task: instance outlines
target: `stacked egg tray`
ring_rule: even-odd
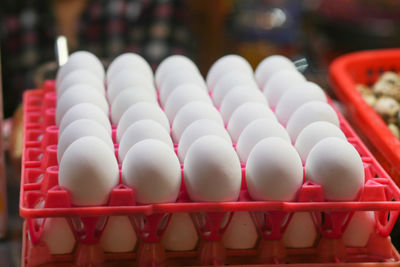
[[[54,81],[47,81],[42,89],[27,91],[24,95],[24,135],[20,197],[20,215],[25,218],[22,260],[23,266],[128,266],[205,266],[228,265],[255,266],[269,264],[277,266],[285,264],[316,266],[338,265],[343,266],[363,266],[373,262],[377,266],[400,266],[400,256],[392,244],[389,236],[399,214],[400,206],[400,190],[371,155],[342,116],[338,113],[341,129],[350,143],[354,146],[361,156],[365,172],[365,185],[358,201],[344,202],[325,201],[321,186],[308,181],[304,182],[298,194],[296,202],[282,202],[254,201],[250,199],[245,183],[245,166],[242,166],[242,187],[238,202],[210,203],[196,203],[189,200],[183,181],[177,203],[139,205],[135,204],[135,191],[121,183],[113,189],[107,205],[101,206],[79,207],[71,206],[69,193],[58,185],[57,140],[59,127],[55,125],[56,94]],[[169,221],[170,215],[179,212],[190,212],[200,238],[194,251],[176,252],[165,251],[160,241]],[[129,217],[140,240],[133,251],[128,253],[105,253],[98,243],[108,217],[117,215]],[[239,250],[225,249],[221,244],[221,238],[235,211],[249,211],[258,231],[257,245],[253,249]],[[294,212],[309,211],[318,231],[318,237],[313,247],[298,249],[285,248],[282,241],[282,236]],[[45,218],[58,217],[66,218],[76,238],[76,243],[72,254],[51,255],[46,245],[41,239]],[[375,211],[376,232],[370,236],[367,246],[362,248],[344,247],[341,237],[345,228],[355,211]],[[115,144],[116,129],[113,125],[113,139]],[[116,157],[118,154],[118,144],[115,148]]]

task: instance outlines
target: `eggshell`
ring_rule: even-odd
[[[162,125],[157,122],[153,120],[139,120],[128,127],[123,135],[119,144],[118,154],[119,156],[119,161],[123,162],[126,154],[132,146],[141,141],[147,139],[156,139],[163,142],[167,145],[172,149],[174,148],[171,138],[169,134]]]
[[[206,80],[209,91],[213,91],[215,85],[223,74],[228,72],[232,70],[238,70],[253,76],[253,70],[251,66],[247,61],[247,60],[242,57],[238,55],[232,54],[223,56],[216,61],[214,63],[207,74]]]
[[[137,241],[137,237],[136,233],[133,228],[132,224],[129,217],[123,216],[112,216],[108,218],[108,221],[101,236],[100,241],[101,246],[105,252],[119,253],[133,251],[136,245]]]
[[[246,165],[246,180],[249,193],[252,199],[256,200],[277,201],[293,201],[303,182],[303,169],[300,157],[291,144],[279,137],[270,137],[260,141],[254,146],[249,155]]]
[[[77,69],[73,71],[72,71],[66,75],[64,79],[58,84],[56,85],[57,97],[59,99],[67,89],[77,84],[86,84],[91,86],[98,90],[102,95],[105,95],[105,88],[102,80],[101,80],[92,72],[88,70],[84,69]]]
[[[342,239],[345,246],[350,247],[366,247],[368,243],[370,237],[375,231],[375,217],[374,212],[370,211],[359,211],[355,212],[342,236]]]
[[[197,231],[189,214],[187,213],[173,213],[167,228],[162,238],[162,243],[165,249],[171,251],[190,251],[195,249],[198,242],[198,236]]]
[[[164,113],[158,105],[153,103],[147,102],[139,102],[127,109],[121,117],[117,127],[117,142],[120,143],[122,137],[127,128],[135,122],[140,120],[147,119],[153,120],[161,124],[168,133],[170,130],[168,119]]]
[[[240,135],[245,127],[253,121],[258,119],[265,118],[276,120],[274,113],[269,109],[267,105],[259,103],[250,102],[241,105],[234,111],[228,123],[227,128],[233,142],[236,143]]]
[[[250,249],[255,247],[258,240],[258,235],[257,230],[249,213],[241,211],[242,212],[235,212],[232,217],[232,218],[228,227],[223,235],[222,241],[225,248],[232,249]]]
[[[158,90],[162,85],[166,77],[168,77],[171,73],[182,70],[183,69],[187,69],[191,71],[200,73],[200,72],[195,64],[192,60],[185,56],[181,55],[171,55],[166,58],[162,61],[158,67],[155,72],[155,79]]]
[[[310,82],[304,82],[292,87],[283,94],[276,107],[275,112],[277,118],[279,122],[285,126],[293,113],[302,105],[310,101],[318,101],[327,102],[326,96],[324,92],[317,84]]]
[[[177,87],[170,95],[165,103],[164,108],[165,108],[165,112],[170,122],[172,122],[177,112],[186,104],[193,101],[200,101],[212,104],[212,102],[209,96],[205,90],[201,87],[195,84],[184,84]]]
[[[201,137],[207,135],[215,135],[220,137],[224,139],[228,142],[231,143],[230,137],[228,133],[224,127],[214,121],[206,119],[200,119],[190,124],[183,132],[178,145],[178,155],[181,162],[183,163],[186,155],[187,151],[194,142]]]
[[[48,218],[45,220],[43,232],[41,236],[41,241],[45,242],[49,250],[50,254],[68,254],[72,252],[74,248],[75,244],[75,238],[73,233],[70,227],[65,218]]]
[[[255,71],[255,78],[259,87],[260,88],[264,88],[264,87],[269,81],[273,74],[274,74],[279,71],[283,70],[288,69],[296,70],[296,68],[292,61],[285,57],[280,55],[273,55],[267,57],[260,62]]]
[[[364,185],[364,170],[362,161],[356,149],[348,142],[336,137],[328,137],[317,143],[311,150],[308,155],[305,165],[306,180],[307,179],[321,185],[326,199],[330,201],[347,201],[354,200]]]
[[[270,104],[271,108],[275,108],[281,97],[284,93],[292,87],[307,81],[301,73],[294,69],[290,68],[291,69],[285,69],[277,72],[273,74],[266,85],[262,89],[264,95],[267,99],[269,104]]]
[[[148,79],[153,80],[153,72],[149,64],[143,57],[138,54],[129,52],[130,53],[124,53],[116,57],[110,64],[107,70],[106,76],[107,78],[107,82],[109,82],[115,77],[123,70],[128,69],[133,70],[137,70],[143,73]]]
[[[258,119],[253,121],[246,126],[240,135],[237,142],[236,151],[240,159],[241,163],[246,163],[249,155],[254,146],[260,141],[268,137],[279,137],[291,144],[290,138],[284,127],[275,120],[268,118],[266,119]]]
[[[178,196],[181,184],[181,172],[179,160],[173,150],[163,142],[155,139],[148,139],[139,142],[130,148],[126,155],[122,164],[122,182],[132,188],[135,192],[135,198],[137,203],[143,204],[158,203],[175,202]]]
[[[311,101],[304,104],[297,109],[292,115],[289,120],[287,124],[286,129],[289,134],[291,138],[292,142],[295,142],[298,135],[304,127],[308,125],[313,122],[320,121],[326,121],[332,123],[338,127],[340,126],[339,119],[334,109],[328,104],[324,102],[318,101]]]
[[[67,148],[75,141],[82,137],[87,136],[95,136],[99,138],[106,143],[112,152],[114,152],[114,146],[109,132],[106,131],[102,125],[95,121],[87,119],[80,119],[76,120],[67,126],[58,139],[57,152],[57,159],[59,164]]]
[[[68,110],[74,106],[78,104],[85,103],[91,103],[99,107],[104,113],[104,114],[108,116],[109,108],[108,104],[104,96],[99,93],[96,89],[91,86],[84,84],[78,84],[71,87],[58,99],[56,109],[56,124],[59,125],[63,117]]]
[[[311,215],[309,212],[297,212],[293,214],[293,215],[284,233],[282,238],[284,245],[288,248],[306,248],[311,247],[314,245],[317,238],[317,231]]]
[[[101,124],[107,131],[111,135],[112,128],[108,117],[99,107],[94,104],[90,103],[82,103],[73,106],[66,112],[61,121],[59,127],[59,137],[68,125],[74,121],[81,119],[89,119],[97,122]]]
[[[233,112],[241,105],[245,103],[251,102],[255,102],[264,104],[264,105],[268,106],[268,104],[262,93],[258,89],[257,87],[245,86],[238,86],[229,91],[229,92],[224,98],[221,104],[220,108],[220,112],[223,119],[226,124],[229,120]]]
[[[257,85],[252,74],[238,70],[233,70],[223,74],[216,84],[215,83],[214,89],[212,93],[212,98],[215,105],[219,107],[226,94],[232,89],[237,86],[241,85],[254,87],[258,89]]]
[[[129,87],[122,91],[121,91],[111,104],[111,118],[113,124],[117,125],[121,117],[126,110],[130,107],[139,102],[149,102],[157,104],[157,100],[154,95],[144,88],[133,87]]]
[[[101,205],[106,204],[109,198],[109,194],[119,181],[119,173],[118,164],[114,153],[105,142],[97,137],[91,136],[86,136],[77,140],[70,145],[65,152],[59,165],[59,185],[68,190],[72,205],[84,206]]]
[[[334,124],[329,122],[323,121],[318,121],[309,124],[305,127],[303,129],[299,134],[297,138],[295,143],[295,147],[299,154],[303,162],[305,162],[311,149],[320,141],[328,137],[337,137],[346,140],[344,133]]]
[[[180,140],[181,136],[184,131],[189,125],[197,120],[204,119],[208,119],[214,121],[223,127],[223,121],[217,109],[208,103],[203,102],[199,101],[194,101],[189,103],[182,107],[176,115],[174,120],[172,124],[172,133],[173,139],[176,143]]]
[[[211,202],[235,201],[238,199],[240,191],[242,177],[241,172],[241,166],[238,158],[231,144],[221,137],[213,135],[207,135],[196,140],[190,147],[187,152],[184,162],[184,179],[188,194],[192,201],[213,201]]]

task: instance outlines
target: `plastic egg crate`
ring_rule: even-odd
[[[165,265],[178,266],[209,265],[272,264],[272,265],[305,263],[324,266],[325,263],[360,264],[371,262],[379,262],[383,265],[400,264],[400,257],[392,245],[389,235],[399,214],[400,204],[400,191],[367,150],[340,114],[340,125],[348,140],[357,150],[361,156],[364,166],[366,180],[364,189],[360,194],[360,201],[346,202],[325,202],[321,186],[305,181],[298,194],[297,202],[280,202],[252,201],[247,191],[245,179],[245,166],[242,166],[242,189],[238,202],[210,203],[196,203],[189,200],[183,183],[177,203],[142,205],[135,205],[134,190],[120,183],[111,193],[108,204],[104,206],[76,207],[71,206],[68,192],[58,185],[57,142],[58,128],[55,124],[55,115],[56,95],[53,81],[47,81],[43,89],[27,91],[24,95],[24,146],[21,183],[20,206],[20,215],[26,219],[24,230],[23,261],[24,266],[37,266],[43,264],[56,264],[63,263],[67,266],[84,266],[100,264],[104,266],[118,266],[135,262],[139,266],[161,266]],[[182,252],[166,251],[160,241],[173,214],[185,212],[190,214],[197,231],[199,238],[195,250]],[[138,242],[130,252],[112,253],[103,251],[99,241],[110,216],[128,216],[138,238]],[[248,211],[258,232],[253,249],[225,249],[221,240],[232,219],[233,213],[239,211]],[[64,217],[76,238],[71,253],[59,255],[52,255],[47,246],[41,239],[45,222],[50,217]],[[287,248],[283,245],[282,237],[295,212],[307,211],[311,216],[318,236],[310,248]],[[373,211],[375,215],[376,233],[371,235],[365,248],[344,247],[341,237],[355,211]],[[113,126],[113,136],[114,144],[116,131]],[[119,145],[115,145],[116,156]]]

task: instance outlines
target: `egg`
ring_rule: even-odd
[[[224,139],[228,142],[231,143],[230,137],[228,133],[224,127],[214,121],[206,119],[200,119],[190,124],[183,132],[178,145],[178,155],[181,162],[183,163],[186,155],[187,151],[194,142],[201,137],[207,135],[215,135],[220,137]]]
[[[118,95],[121,92],[129,87],[135,87],[143,89],[152,94],[156,99],[156,91],[153,84],[153,81],[149,79],[140,72],[127,69],[119,72],[112,81],[108,84],[107,89],[107,94],[109,102],[112,103]]]
[[[191,200],[197,202],[210,201],[215,202],[232,201],[236,201],[239,196],[242,178],[240,162],[231,144],[221,137],[213,135],[207,135],[196,140],[190,147],[187,152],[184,162],[184,179],[188,195]]]
[[[121,117],[117,127],[117,142],[120,143],[122,137],[127,128],[135,122],[141,120],[148,119],[153,120],[161,124],[168,133],[170,130],[168,119],[164,113],[158,105],[153,103],[147,102],[139,102],[127,109]]]
[[[105,90],[104,85],[102,80],[101,80],[94,74],[90,71],[85,69],[77,69],[73,71],[72,71],[66,75],[64,79],[58,84],[56,85],[57,97],[59,99],[67,89],[77,84],[87,84],[98,90],[102,95],[105,95]]]
[[[286,248],[306,248],[313,247],[316,241],[317,237],[317,230],[310,212],[297,212],[293,214],[293,215],[283,235],[282,240]]]
[[[157,122],[153,120],[139,120],[128,127],[123,135],[119,144],[118,154],[120,162],[122,163],[127,153],[132,146],[141,141],[147,139],[156,139],[163,142],[167,145],[172,149],[175,149],[173,144],[171,138],[169,134],[162,125]]]
[[[45,242],[50,254],[69,254],[73,252],[76,242],[74,234],[65,218],[46,218],[45,222],[43,226],[43,231],[41,237],[41,241]]]
[[[342,236],[343,243],[347,247],[366,247],[370,238],[371,234],[375,233],[375,216],[373,211],[359,211],[355,212]]]
[[[197,120],[204,119],[208,119],[214,121],[222,126],[224,125],[223,121],[217,109],[208,103],[199,101],[194,101],[189,103],[182,107],[176,115],[174,120],[172,124],[172,132],[173,140],[177,143],[180,139],[182,134],[187,127],[192,123]]]
[[[307,102],[312,101],[318,101],[327,102],[326,96],[324,92],[317,84],[310,82],[305,82],[297,85],[288,90],[283,94],[276,107],[275,112],[277,118],[279,122],[285,126],[293,113],[302,105]]]
[[[321,185],[325,199],[329,201],[350,201],[355,199],[364,185],[364,170],[361,158],[357,151],[351,144],[346,141],[336,137],[329,137],[322,140],[315,145],[314,146],[309,153],[305,165],[305,171],[306,179],[315,183]]]
[[[170,95],[166,101],[164,106],[165,112],[170,122],[172,122],[176,114],[179,110],[181,108],[186,104],[193,101],[200,101],[212,104],[212,102],[209,96],[205,90],[201,87],[195,84],[184,84],[177,87]]]
[[[219,107],[226,94],[233,88],[240,85],[256,87],[258,89],[257,85],[254,79],[253,75],[249,74],[249,73],[238,70],[234,70],[223,74],[216,84],[215,83],[214,89],[212,93],[212,98],[215,105]]]
[[[114,152],[114,145],[111,138],[110,134],[102,125],[95,121],[87,119],[80,119],[74,121],[65,128],[61,135],[59,135],[57,149],[57,159],[59,164],[66,149],[75,141],[80,138],[86,136],[95,136],[99,138],[105,142],[112,152]]]
[[[271,119],[276,120],[274,113],[269,109],[267,105],[260,103],[256,103],[250,102],[242,105],[237,108],[233,113],[228,123],[227,128],[233,142],[236,143],[238,140],[240,135],[245,127],[250,123],[255,120],[263,118],[267,118]]]
[[[292,87],[307,81],[301,73],[294,69],[290,68],[291,69],[285,69],[277,72],[272,75],[268,82],[262,89],[264,95],[267,99],[269,104],[270,104],[271,108],[275,108],[281,97],[284,93]]]
[[[144,88],[133,87],[129,87],[122,91],[121,91],[111,104],[111,119],[113,124],[117,125],[121,117],[126,110],[133,105],[140,102],[151,102],[157,104],[157,100],[154,95]]]
[[[69,193],[71,204],[79,206],[88,206],[103,205],[107,203],[112,190],[119,182],[119,173],[118,164],[114,153],[105,142],[97,137],[91,136],[86,136],[75,141],[66,149],[59,165],[59,185],[67,190]]]
[[[293,143],[295,142],[298,135],[304,127],[308,125],[313,122],[320,121],[326,121],[332,123],[338,127],[340,126],[339,119],[334,109],[328,104],[324,102],[318,101],[311,101],[304,104],[297,109],[292,115],[289,120],[287,124],[286,129],[290,136]]]
[[[125,216],[112,216],[109,217],[106,225],[101,235],[100,242],[101,246],[105,252],[120,253],[133,251],[136,245],[137,241],[137,236],[129,217]]]
[[[56,84],[60,84],[61,82],[67,74],[77,69],[86,69],[92,72],[97,76],[99,80],[104,81],[105,74],[104,67],[100,60],[93,54],[87,51],[77,51],[69,55],[68,61],[64,65],[60,67],[57,73],[56,80]]]
[[[232,54],[223,56],[216,61],[214,63],[211,67],[207,74],[206,80],[209,91],[213,91],[215,85],[223,74],[228,72],[232,70],[239,70],[252,76],[253,76],[253,70],[251,66],[247,61],[247,60],[242,57],[238,55]]]
[[[264,88],[264,87],[269,81],[273,74],[274,74],[279,71],[287,69],[296,70],[296,68],[292,61],[285,57],[280,55],[271,55],[262,60],[257,67],[255,71],[255,78],[259,86],[259,88]]]
[[[299,154],[303,162],[305,162],[311,149],[320,141],[328,137],[337,137],[346,140],[346,137],[342,131],[334,124],[329,122],[323,121],[319,121],[308,124],[305,128],[304,126],[303,130],[299,134],[297,138],[295,143],[295,147]]]
[[[187,213],[173,213],[167,228],[162,238],[162,243],[165,249],[171,251],[190,251],[195,249],[199,239],[197,231],[189,214]]]
[[[254,146],[260,141],[268,137],[279,137],[288,142],[289,143],[291,142],[290,138],[284,127],[275,120],[268,118],[265,119],[258,119],[251,122],[245,127],[239,137],[237,142],[236,151],[240,159],[241,163],[246,163],[249,155]]]
[[[267,106],[269,105],[266,100],[258,89],[257,87],[247,86],[237,86],[231,90],[224,98],[221,104],[220,108],[220,112],[223,119],[226,124],[229,120],[233,112],[241,105],[248,102],[254,102],[261,103]]]
[[[264,201],[293,201],[296,197],[297,192],[301,188],[303,181],[303,169],[301,160],[297,152],[291,144],[279,137],[269,137],[258,142],[250,152],[246,165],[246,181],[249,193],[252,199]]]
[[[175,202],[179,194],[181,183],[181,170],[179,161],[173,150],[163,142],[155,139],[148,139],[139,142],[132,146],[127,153],[122,164],[122,182],[133,189],[135,193],[136,203],[145,204]]]
[[[153,72],[149,64],[143,57],[138,54],[129,52],[130,53],[124,53],[116,57],[110,64],[107,70],[106,76],[107,78],[107,82],[109,82],[115,77],[123,70],[129,69],[132,70],[137,70],[143,73],[148,79],[153,80]]]
[[[257,230],[251,217],[249,212],[241,211],[239,212],[234,212],[234,213],[228,227],[223,235],[222,242],[225,248],[232,249],[250,249],[255,247],[257,243],[258,239],[258,235]]]
[[[97,122],[101,124],[106,130],[110,135],[112,130],[110,122],[107,115],[104,112],[104,111],[94,104],[90,103],[82,103],[73,106],[66,112],[61,121],[59,127],[59,135],[61,135],[65,128],[74,121],[81,119],[89,119]]]
[[[59,125],[63,117],[68,110],[74,106],[78,104],[85,103],[91,103],[99,107],[103,111],[106,116],[108,116],[109,108],[108,104],[104,96],[99,93],[96,89],[91,86],[84,84],[78,84],[71,87],[58,99],[56,109],[56,114],[55,118],[56,120],[56,124]]]

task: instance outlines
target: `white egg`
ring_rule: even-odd
[[[105,95],[105,88],[102,80],[101,80],[94,74],[90,71],[85,69],[77,69],[73,71],[72,71],[66,75],[64,79],[56,86],[57,96],[58,99],[64,94],[66,90],[74,85],[79,84],[86,84],[90,85],[95,88],[103,95]]]
[[[65,152],[59,165],[59,185],[64,188],[69,192],[71,203],[78,206],[84,206],[103,205],[107,203],[112,190],[119,182],[119,173],[118,164],[114,153],[105,142],[97,137],[91,136],[86,136],[77,140],[70,145]]]
[[[265,104],[268,108],[268,104],[266,100],[258,89],[257,87],[239,85],[231,90],[226,95],[221,103],[220,110],[221,115],[225,123],[228,123],[229,120],[234,111],[240,106],[245,103],[252,102]]]
[[[60,84],[61,82],[67,74],[77,69],[86,69],[92,72],[103,82],[105,75],[104,67],[100,60],[93,54],[87,51],[77,51],[69,55],[68,61],[62,66],[60,68],[57,73],[56,80],[56,84]]]
[[[258,88],[253,76],[246,72],[243,72],[239,70],[234,70],[223,74],[216,84],[215,83],[214,89],[212,93],[212,98],[215,105],[219,107],[226,94],[232,89],[237,86],[241,85],[250,86]]]
[[[242,57],[238,55],[230,54],[231,55],[226,55],[220,58],[216,61],[214,63],[211,67],[207,74],[206,80],[209,91],[213,91],[215,85],[223,74],[228,72],[232,70],[238,70],[253,76],[253,70],[251,66],[247,61],[247,60]]]
[[[199,73],[199,71],[196,65],[188,58],[184,56],[180,55],[173,55],[164,59],[160,64],[157,69],[155,73],[155,79],[158,90],[161,87],[165,79],[172,73],[186,69],[190,70],[190,71]]]
[[[101,235],[100,242],[101,246],[105,252],[120,253],[133,251],[136,245],[137,241],[137,236],[129,217],[123,216],[110,216],[108,220],[104,230]]]
[[[189,125],[197,120],[204,119],[208,119],[214,121],[222,126],[224,125],[223,121],[217,109],[208,103],[199,101],[194,101],[189,103],[182,107],[176,115],[172,125],[172,133],[173,139],[176,143],[180,140],[181,136],[184,131]]]
[[[293,214],[293,215],[283,235],[282,239],[285,247],[290,248],[306,248],[314,246],[317,238],[317,230],[312,218],[310,212],[297,212]]]
[[[284,93],[292,87],[298,84],[307,81],[301,73],[294,69],[286,69],[277,72],[273,74],[266,85],[262,89],[263,92],[269,103],[272,108],[275,108],[281,97]]]
[[[138,54],[129,52],[130,53],[124,53],[116,57],[110,64],[107,70],[106,77],[107,75],[107,82],[109,82],[121,71],[126,69],[137,70],[141,71],[145,75],[146,75],[148,79],[153,80],[153,72],[149,64],[143,57]]]
[[[225,248],[232,249],[250,249],[255,247],[257,243],[258,239],[258,235],[257,230],[251,217],[249,212],[241,211],[239,212],[234,212],[232,218],[228,227],[223,235],[222,241]]]
[[[162,243],[165,249],[171,251],[190,251],[195,249],[199,239],[197,231],[189,214],[187,213],[173,213],[167,228],[162,238]]]
[[[153,120],[161,124],[167,132],[170,132],[170,128],[169,124],[168,119],[164,113],[158,105],[153,103],[147,102],[139,102],[127,109],[121,117],[117,127],[117,142],[120,143],[122,137],[127,128],[131,125],[137,121],[147,119]]]
[[[307,102],[312,101],[318,101],[327,102],[327,98],[324,92],[317,84],[310,82],[306,82],[295,85],[288,90],[283,94],[276,107],[275,112],[277,118],[279,122],[285,126],[293,113],[302,105]]]
[[[364,185],[364,170],[361,158],[357,151],[351,144],[346,141],[336,137],[328,137],[317,143],[311,150],[308,155],[305,165],[305,169],[306,179],[322,186],[325,198],[330,201],[347,201],[354,200]]]
[[[258,119],[267,118],[271,119],[276,120],[274,113],[271,111],[267,105],[259,103],[250,102],[242,105],[235,110],[232,115],[227,125],[227,129],[234,143],[238,141],[240,135],[245,127],[253,121]]]
[[[212,104],[211,99],[205,90],[201,87],[195,84],[184,84],[177,87],[170,95],[166,101],[164,106],[165,112],[171,123],[175,117],[176,113],[186,104],[193,101],[200,101]]]
[[[346,247],[366,247],[370,238],[371,234],[375,233],[375,216],[373,211],[359,211],[354,213],[346,229],[343,234],[342,238],[343,242]]]
[[[259,86],[259,88],[264,88],[264,87],[269,81],[273,74],[274,74],[279,71],[287,69],[291,69],[296,70],[296,68],[292,61],[285,57],[280,55],[273,55],[267,57],[260,62],[255,71],[255,78]]]
[[[190,124],[183,132],[178,145],[178,155],[181,162],[183,163],[186,155],[187,151],[194,142],[201,137],[207,135],[215,135],[220,137],[224,139],[228,142],[231,143],[230,137],[228,133],[224,127],[214,121],[206,119],[200,119]]]
[[[157,122],[153,120],[139,120],[128,127],[123,135],[119,144],[118,154],[120,163],[122,163],[127,153],[132,146],[141,141],[147,139],[156,139],[163,142],[167,145],[172,149],[174,149],[174,146],[172,142],[171,138],[169,134],[162,125]]]
[[[97,122],[92,120],[86,119],[80,119],[76,120],[67,126],[58,139],[57,152],[57,159],[59,164],[66,149],[75,141],[82,137],[89,136],[95,136],[99,138],[105,142],[112,152],[114,152],[114,145],[112,141],[110,133],[105,130],[103,126]]]
[[[332,123],[338,127],[340,126],[339,119],[334,109],[328,104],[324,102],[318,101],[311,101],[304,104],[297,109],[291,116],[287,124],[286,129],[290,136],[293,143],[295,142],[299,134],[305,127],[311,123],[318,121],[326,121]]]
[[[121,91],[111,104],[111,119],[113,124],[117,125],[121,117],[126,110],[130,107],[139,102],[149,102],[157,104],[157,100],[154,95],[144,88],[133,87],[129,87],[122,91]]]
[[[274,120],[267,118],[265,119],[258,119],[253,121],[246,126],[243,130],[239,137],[237,142],[236,151],[238,155],[241,162],[246,163],[249,155],[254,146],[260,141],[268,137],[279,137],[283,139],[289,143],[291,143],[290,138],[284,127]]]
[[[184,178],[187,191],[189,196],[192,201],[210,201],[215,202],[232,201],[236,201],[239,196],[242,178],[240,162],[231,144],[221,137],[213,135],[207,135],[196,140],[190,147],[187,152],[184,162]]]
[[[249,193],[252,199],[256,200],[277,201],[293,201],[298,191],[301,187],[303,182],[303,169],[301,160],[297,152],[291,144],[279,137],[269,137],[258,142],[250,152],[246,165],[246,181]]]
[[[141,73],[137,71],[126,69],[127,70],[120,71],[107,86],[107,94],[109,102],[112,103],[118,95],[122,91],[130,87],[135,87],[139,88],[144,89],[150,93],[156,98],[156,91],[153,84],[153,81],[149,79]]]
[[[73,106],[66,112],[61,121],[59,127],[59,135],[61,135],[65,128],[71,123],[76,120],[81,119],[89,119],[97,122],[101,124],[107,131],[111,135],[112,128],[108,117],[99,107],[91,103],[82,103]]]
[[[329,122],[323,121],[317,121],[310,124],[303,128],[303,129],[299,134],[297,138],[295,143],[295,147],[297,150],[303,162],[305,162],[311,149],[320,141],[328,137],[337,137],[346,140],[346,137],[342,131],[336,125]]]
[[[74,106],[78,104],[85,103],[91,103],[99,107],[107,117],[109,112],[109,107],[107,102],[104,96],[99,93],[96,89],[91,86],[83,84],[78,84],[71,87],[58,99],[56,109],[56,124],[59,125],[63,117],[68,110]]]
[[[67,254],[71,253],[74,249],[75,245],[75,238],[74,234],[65,218],[48,218],[45,220],[43,232],[41,236],[41,241],[45,242],[49,250],[49,254]]]
[[[136,202],[142,204],[175,202],[179,194],[181,183],[181,170],[179,161],[173,150],[163,142],[153,139],[147,139],[137,143],[129,149],[122,164],[122,182],[134,190]]]

